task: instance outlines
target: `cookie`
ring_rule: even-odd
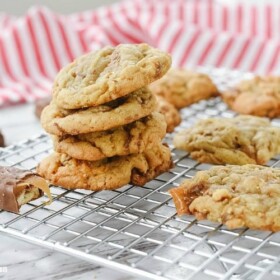
[[[35,104],[35,115],[39,120],[41,116],[41,114],[42,112],[45,107],[50,104],[51,100],[51,97],[49,96],[44,98],[43,98],[36,101]]]
[[[147,85],[163,76],[169,70],[171,63],[171,57],[166,53],[157,49],[153,48],[146,44],[122,44],[115,47],[106,47],[102,49],[85,55],[78,58],[73,62],[62,69],[55,79],[52,92],[54,101],[58,107],[66,109],[75,109],[100,105],[111,101],[126,95]]]
[[[174,140],[174,147],[188,151],[192,157],[200,162],[204,162],[218,164],[234,164],[241,165],[250,163],[259,164],[264,164],[280,152],[280,128],[272,126],[270,122],[264,118],[249,116],[239,116],[231,119],[221,118],[212,118],[198,121],[194,126],[175,135]]]
[[[201,171],[197,173],[193,179],[184,181],[178,188],[171,189],[170,192],[173,198],[178,214],[193,214],[199,220],[206,219],[225,224],[229,229],[233,229],[243,227],[248,227],[252,229],[257,229],[275,231],[280,231],[280,169],[265,167],[256,165],[230,166],[217,166],[205,171]]]
[[[165,116],[165,120],[167,124],[167,127],[166,132],[170,133],[174,131],[175,127],[179,125],[181,122],[181,117],[179,112],[175,107],[175,106],[163,98],[159,96],[157,96],[158,109],[157,107],[158,112],[159,112]]]
[[[37,168],[37,172],[52,183],[68,189],[87,189],[95,191],[113,189],[118,188],[127,184],[130,183],[142,186],[148,181],[153,179],[161,173],[167,171],[172,165],[171,154],[169,148],[161,144],[140,154],[136,154],[125,156],[108,158],[98,161],[83,161],[72,158],[64,154],[54,153],[49,156],[40,163]]]
[[[199,101],[203,99],[207,99],[214,96],[217,96],[218,90],[209,77],[205,74],[198,73],[185,70],[181,69],[172,69],[160,79],[151,84],[149,87],[153,93],[164,98],[178,109],[188,106]]]
[[[43,110],[41,117],[41,123],[43,127],[48,133],[60,136],[68,134],[74,135],[106,130],[119,126],[127,124],[146,116],[152,113],[156,107],[156,101],[155,96],[145,87],[126,96],[100,106],[77,110],[67,110],[59,109],[54,102],[53,102]]]
[[[137,153],[141,153],[147,149],[151,149],[154,145],[162,140],[166,132],[166,125],[164,117],[162,114],[155,112],[155,113],[129,124],[108,130],[99,132],[95,132],[87,134],[82,134],[75,136],[64,136],[60,137],[54,136],[54,147],[57,152],[68,154],[70,156],[77,159],[93,161],[100,160],[108,157],[125,155]]]
[[[1,129],[0,132],[0,147],[5,147],[5,142],[3,134],[1,133]]]
[[[20,169],[13,167],[8,167],[0,166],[0,209],[16,213],[18,213],[21,206],[25,204],[42,196],[44,192],[49,196],[51,202],[51,196],[50,192],[49,187],[46,181],[37,174],[33,172]]]
[[[272,118],[280,116],[280,77],[274,77],[270,76],[266,77],[261,77],[257,76],[250,80],[243,81],[235,87],[234,87],[223,93],[221,95],[225,103],[227,103],[230,108],[235,111],[242,114],[247,114],[259,116],[264,116]]]

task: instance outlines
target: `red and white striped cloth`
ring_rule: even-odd
[[[120,43],[136,43],[145,42],[171,53],[173,58],[173,65],[191,68],[199,65],[232,68],[264,74],[271,73],[280,74],[280,4],[223,4],[231,1],[195,0],[127,0],[108,7],[103,7],[93,11],[87,11],[66,16],[57,14],[45,7],[34,7],[29,10],[24,17],[18,18],[3,14],[0,17],[0,105],[30,101],[50,94],[52,81],[59,69],[79,55],[106,45],[116,45]]]

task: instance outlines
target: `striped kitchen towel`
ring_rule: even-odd
[[[192,0],[127,0],[107,7],[103,7],[92,11],[86,11],[65,16],[57,14],[45,7],[34,7],[28,10],[25,16],[19,18],[0,13],[0,105],[23,102],[29,102],[46,95],[50,94],[52,81],[58,70],[76,57],[86,52],[97,49],[105,45],[116,45],[120,43],[136,43],[145,42],[171,53],[174,66],[193,68],[198,65],[231,68],[263,74],[280,73],[280,4],[259,4],[234,1]]]

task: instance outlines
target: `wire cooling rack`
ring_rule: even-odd
[[[171,187],[178,186],[184,179],[192,177],[197,171],[208,169],[210,164],[200,164],[188,157],[187,153],[173,148],[172,143],[173,135],[167,135],[166,140],[171,145],[175,167],[148,183],[143,187],[136,187],[129,185],[113,191],[92,192],[83,190],[75,190],[71,191],[56,187],[50,188],[54,199],[51,205],[44,204],[45,198],[41,198],[22,207],[20,215],[2,211],[0,213],[0,230],[18,238],[92,262],[152,279],[269,279],[280,279],[280,234],[246,229],[228,230],[220,224],[207,221],[198,221],[192,216],[177,217],[174,205],[168,191]],[[51,151],[51,141],[47,135],[41,135],[33,139],[0,150],[0,165],[17,166],[21,168],[34,169],[38,162]],[[183,122],[177,130],[188,127],[198,119],[218,116],[229,117],[235,116],[218,97],[210,100],[200,102],[182,111]],[[222,69],[199,69],[211,75],[221,90],[232,84],[251,75]],[[280,166],[280,157],[271,159],[267,165],[275,167]],[[274,119],[274,125],[280,125],[280,120]]]

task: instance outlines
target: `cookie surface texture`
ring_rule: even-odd
[[[67,134],[74,135],[106,130],[119,126],[127,124],[146,116],[152,113],[156,108],[156,100],[154,95],[145,87],[128,95],[100,106],[88,108],[89,109],[73,110],[65,110],[58,108],[54,102],[53,102],[43,110],[41,117],[41,123],[43,127],[48,133],[60,136]]]
[[[167,171],[172,165],[171,154],[169,148],[162,144],[160,144],[152,149],[144,152],[143,153],[119,157],[108,158],[98,161],[83,161],[72,158],[65,154],[55,153],[51,154],[40,163],[37,168],[37,172],[43,177],[47,179],[52,183],[68,189],[87,189],[95,191],[118,188],[130,183],[142,186],[143,185],[157,176],[161,173]]]
[[[223,93],[221,95],[223,99],[228,105],[231,109],[239,113],[243,114],[247,114],[259,116],[264,116],[272,118],[280,116],[280,77],[275,77],[270,76],[266,77],[255,77],[252,79],[243,81],[235,87],[234,87]]]
[[[166,131],[166,125],[164,117],[162,114],[155,112],[155,113],[129,124],[109,130],[78,135],[76,136],[64,136],[60,137],[54,136],[54,147],[57,152],[64,153],[76,159],[94,161],[104,159],[104,158],[119,155],[119,156],[144,152],[144,150],[153,148],[152,147],[161,141],[165,135]]]
[[[54,82],[52,93],[53,99],[58,106],[65,109],[75,109],[95,106],[106,103],[126,95],[147,85],[163,76],[168,70],[171,64],[171,57],[166,53],[150,46],[146,44],[122,44],[115,47],[106,47],[100,50],[85,55],[78,58],[73,62],[62,69],[57,76]]]
[[[150,85],[150,88],[153,93],[164,98],[178,109],[186,107],[203,99],[207,99],[214,96],[217,96],[218,90],[209,77],[205,74],[193,72],[187,70],[179,69],[170,69],[165,76]]]
[[[181,117],[179,112],[175,107],[174,105],[170,103],[165,99],[159,96],[157,96],[158,110],[157,108],[158,112],[159,112],[164,115],[167,126],[166,132],[170,133],[174,131],[175,127],[179,125],[181,122]]]
[[[243,227],[248,227],[252,229],[257,229],[275,231],[280,231],[280,169],[266,167],[255,165],[246,165],[242,166],[230,165],[228,166],[217,166],[205,171],[198,172],[192,179],[184,181],[178,188],[171,189],[170,192],[173,198],[178,214],[193,214],[198,220],[205,219],[225,224],[229,229],[233,229]]]
[[[174,144],[176,148],[188,151],[192,157],[200,162],[219,164],[235,164],[240,165],[252,163],[257,164],[264,164],[280,152],[280,128],[272,126],[269,120],[263,118],[251,116],[239,116],[231,119],[223,118],[212,118],[199,121],[192,127],[182,131],[175,135],[174,140]]]

